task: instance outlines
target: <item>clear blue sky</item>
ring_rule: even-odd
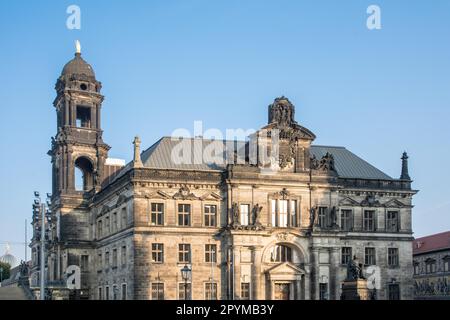
[[[103,109],[104,140],[112,146],[110,156],[131,160],[133,136],[140,134],[144,148],[178,128],[192,129],[194,120],[202,120],[206,128],[259,128],[267,122],[267,107],[277,96],[286,95],[295,103],[297,120],[317,135],[316,144],[344,146],[395,178],[400,175],[401,153],[406,149],[410,155],[410,173],[414,180],[414,187],[421,190],[414,200],[414,232],[419,236],[450,229],[450,124],[450,0],[344,1],[183,0],[173,1],[15,1],[0,2],[0,110],[1,114],[0,165],[0,241],[23,242],[24,219],[31,219],[32,190],[51,191],[50,159],[46,154],[50,147],[50,137],[56,133],[56,118],[52,103],[55,96],[54,85],[64,64],[73,57],[75,39],[81,40],[84,58],[93,65],[106,97]],[[382,30],[371,31],[366,28],[366,8],[372,4],[380,5],[382,12]],[[82,30],[68,30],[66,8],[72,4],[80,5],[82,12]],[[23,247],[13,246],[13,253],[23,259]]]

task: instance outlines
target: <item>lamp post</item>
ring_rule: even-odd
[[[181,274],[184,281],[184,296],[185,300],[189,300],[187,298],[187,282],[190,277],[192,271],[186,264],[181,270]]]
[[[40,198],[40,193],[36,191],[34,193],[35,198],[34,203],[34,208],[38,210],[41,215],[41,234],[40,240],[41,244],[40,263],[40,299],[45,301],[45,250],[46,238],[45,240],[46,234],[46,218],[50,221],[50,201],[51,195],[47,193],[47,203],[43,203]]]

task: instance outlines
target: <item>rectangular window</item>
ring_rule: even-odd
[[[122,284],[121,288],[122,288],[121,292],[121,296],[122,300],[127,300],[127,286],[126,284]]]
[[[365,265],[375,265],[376,263],[376,255],[375,248],[365,248]]]
[[[214,244],[206,244],[205,247],[205,262],[217,262],[216,257],[217,250],[217,246]]]
[[[152,283],[151,288],[152,301],[153,300],[164,300],[164,283]]]
[[[324,228],[328,227],[327,226],[327,214],[328,208],[326,207],[319,207],[318,219],[318,223],[319,227]]]
[[[97,238],[101,238],[103,235],[102,220],[98,220],[97,227]]]
[[[118,262],[118,260],[117,249],[113,249],[112,256],[112,266],[113,268],[117,268]]]
[[[446,258],[444,258],[444,271],[446,272],[450,271],[450,258],[448,257]]]
[[[164,204],[162,203],[152,203],[151,206],[151,225],[155,225],[160,226],[164,225]]]
[[[110,264],[110,254],[108,250],[105,254],[105,268],[108,268]]]
[[[296,200],[292,200],[290,204],[290,218],[289,225],[292,227],[296,227],[298,226],[297,221],[297,202]]]
[[[109,290],[109,286],[106,286],[105,289],[105,300],[109,300],[110,296]]]
[[[179,244],[179,259],[178,259],[180,263],[190,263],[191,261],[191,248],[190,244]]]
[[[341,210],[341,230],[344,231],[351,231],[353,227],[352,214],[352,210],[343,210],[345,209]]]
[[[126,266],[127,262],[127,248],[126,246],[122,246],[121,253],[121,261],[122,267]]]
[[[388,266],[391,267],[398,267],[399,265],[399,257],[398,248],[388,248]]]
[[[117,286],[118,285],[113,285],[112,291],[113,295],[113,300],[118,300],[118,296],[119,290]]]
[[[98,289],[98,300],[103,300],[103,294],[102,289],[100,286]]]
[[[366,210],[365,212],[364,210],[363,223],[364,231],[375,231],[375,211],[371,210]]]
[[[108,215],[105,219],[105,225],[104,227],[105,235],[109,235],[110,233],[110,218]]]
[[[399,284],[389,284],[388,287],[389,296],[389,300],[400,300],[400,289]]]
[[[240,219],[241,225],[245,226],[248,225],[249,225],[249,205],[245,204],[246,205],[240,205],[240,215],[241,215]]]
[[[153,243],[152,246],[152,262],[157,263],[163,263],[164,259],[164,245],[160,243]]]
[[[241,283],[241,300],[250,300],[250,283]]]
[[[190,204],[179,204],[178,207],[178,225],[181,226],[190,226],[191,206]]]
[[[420,273],[420,267],[418,263],[415,263],[414,266],[414,275],[419,275]]]
[[[388,211],[387,213],[386,226],[386,230],[392,232],[398,232],[399,230],[398,216],[398,212],[396,211]]]
[[[286,228],[287,226],[288,207],[288,201],[286,200],[279,200],[279,222],[278,227]]]
[[[179,291],[178,289],[179,295],[179,300],[190,300],[192,299],[191,292],[191,283],[179,283]]]
[[[320,283],[319,286],[319,299],[322,300],[328,300],[328,284],[326,283]]]
[[[90,128],[91,126],[91,111],[90,107],[82,106],[77,106],[76,109],[76,127],[81,128]]]
[[[128,221],[127,212],[126,208],[122,208],[121,213],[121,217],[122,221],[121,224],[122,228],[126,228],[128,225]]]
[[[350,247],[343,247],[342,250],[341,259],[341,263],[344,265],[348,265],[349,263],[352,259],[352,248]]]
[[[436,261],[434,260],[430,260],[426,262],[426,273],[432,273],[436,272]]]
[[[214,227],[216,226],[216,222],[217,206],[213,205],[205,205],[204,210],[204,222],[206,227]]]
[[[118,223],[117,216],[117,212],[114,212],[113,215],[112,230],[112,232],[116,232],[118,229]]]
[[[217,284],[215,283],[205,283],[205,300],[217,300]]]
[[[81,272],[88,272],[88,270],[89,256],[87,255],[82,255],[80,261],[80,266]]]
[[[102,253],[98,253],[98,271],[101,271],[103,267],[103,258]]]
[[[277,226],[277,201],[275,200],[271,200],[271,222],[273,227]]]

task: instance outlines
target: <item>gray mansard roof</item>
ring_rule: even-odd
[[[195,164],[194,159],[202,159],[204,149],[213,144],[224,146],[228,143],[234,143],[229,141],[216,141],[198,138],[192,139],[183,139],[190,142],[191,148],[191,164],[177,164],[171,160],[172,151],[175,146],[180,143],[179,140],[168,137],[164,137],[141,154],[141,158],[145,167],[163,169],[200,170],[208,170],[221,171],[226,169],[226,163],[216,163],[212,158],[196,162],[203,162]],[[321,146],[311,146],[311,153],[320,159],[328,152],[334,155],[335,165],[338,175],[343,178],[393,180],[391,177],[381,171],[343,147]],[[236,149],[244,147],[244,142],[238,142]],[[194,148],[195,142],[201,143],[201,147]],[[226,150],[225,146],[222,150]]]

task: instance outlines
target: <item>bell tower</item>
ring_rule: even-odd
[[[82,57],[79,42],[77,42],[77,49],[74,58],[65,65],[55,87],[57,94],[54,104],[57,115],[57,134],[52,140],[52,148],[48,153],[52,157],[53,171],[53,196],[68,194],[73,195],[80,195],[99,188],[103,177],[105,159],[110,147],[102,141],[101,116],[101,108],[104,98],[101,94],[101,83],[96,80],[94,70]]]

